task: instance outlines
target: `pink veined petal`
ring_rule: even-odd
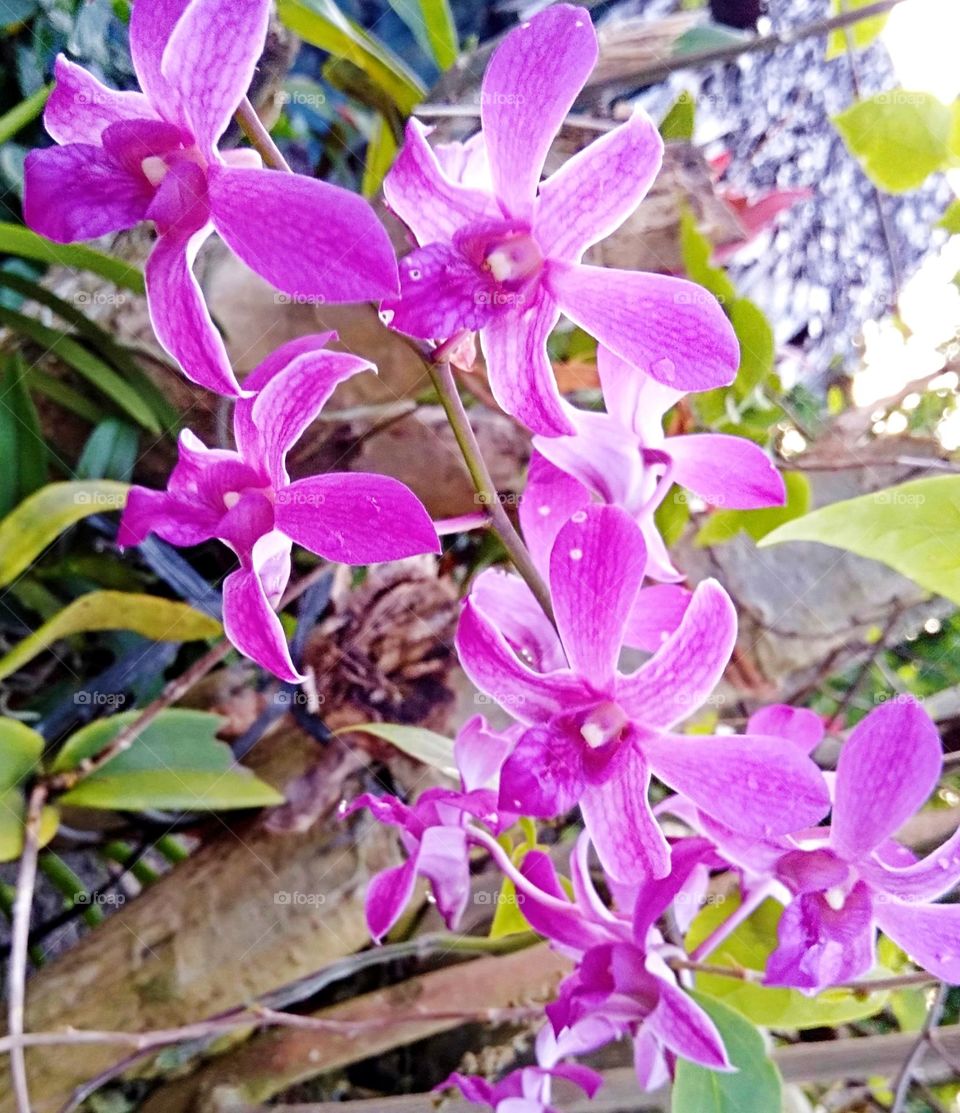
[[[24,192],[24,220],[31,229],[58,243],[65,243],[96,238],[102,235],[131,228],[145,219],[153,191],[145,177],[131,175],[109,157],[100,146],[83,143],[73,143],[66,146],[31,150],[26,156]]]
[[[682,391],[701,391],[731,383],[739,366],[739,348],[735,333],[715,298],[701,287],[681,279],[640,272],[562,263],[552,260],[545,267],[546,285],[566,316],[597,338],[598,342],[664,384]]]
[[[856,726],[842,748],[837,768],[832,826],[832,845],[841,856],[852,860],[866,855],[895,833],[927,800],[936,787],[942,767],[942,747],[936,727],[920,705],[908,697],[899,697],[878,707]]]
[[[635,435],[616,418],[608,414],[574,409],[570,407],[566,414],[577,432],[572,436],[535,437],[533,443],[536,450],[557,467],[575,478],[605,502],[621,506],[633,515],[651,492],[652,476],[647,474]]]
[[[631,518],[618,507],[592,506],[576,513],[557,535],[551,557],[549,578],[558,630],[571,668],[597,690],[613,693],[616,666],[623,643],[624,630],[643,581],[646,557],[642,534]]]
[[[222,513],[224,506],[222,499],[226,491],[255,484],[255,472],[241,460],[237,453],[224,449],[210,449],[189,429],[183,429],[178,439],[178,459],[169,476],[168,490],[182,502],[201,503]]]
[[[664,877],[670,872],[670,849],[649,805],[648,798],[650,771],[640,751],[632,745],[616,776],[602,785],[587,787],[581,801],[581,810],[586,828],[594,844],[604,870],[620,882],[634,882],[645,876]]]
[[[902,948],[915,963],[935,976],[952,985],[960,983],[960,905],[925,904],[921,903],[910,904],[895,900],[875,900],[874,911],[876,922],[880,929]]]
[[[496,784],[501,766],[512,748],[513,742],[507,735],[491,730],[482,715],[475,715],[459,729],[454,746],[454,757],[457,768],[460,773],[464,790],[468,792]]]
[[[169,88],[175,91],[183,113],[197,141],[201,154],[209,161],[214,160],[216,145],[249,87],[265,43],[271,5],[269,0],[233,0],[228,7],[219,0],[191,0],[171,32],[161,58],[160,71]]]
[[[793,900],[783,912],[778,928],[778,946],[768,959],[764,984],[810,990],[822,989],[834,984],[860,978],[874,966],[875,938],[872,903],[866,886],[859,882],[851,891],[841,909],[834,909],[820,893],[805,894]]]
[[[531,726],[523,733],[501,768],[499,807],[516,813],[546,818],[563,815],[575,806],[584,790],[583,740],[561,721]]]
[[[520,502],[519,515],[523,535],[535,564],[545,578],[548,572],[550,555],[557,533],[574,512],[588,506],[592,501],[590,491],[577,480],[563,472],[535,450],[531,455],[525,492]]]
[[[679,626],[655,654],[634,673],[620,678],[618,685],[618,700],[631,717],[645,727],[668,728],[688,717],[702,706],[721,678],[731,655],[736,639],[736,614],[730,598],[715,580],[707,580],[698,585]]]
[[[858,870],[861,876],[875,888],[906,902],[932,901],[953,890],[960,880],[960,829],[947,841],[923,859],[903,867],[897,867],[873,858],[858,863]]]
[[[402,864],[382,871],[368,881],[365,908],[367,924],[372,940],[379,944],[400,918],[412,895],[416,884],[416,859],[412,858]]]
[[[489,285],[477,270],[458,250],[447,244],[434,243],[414,251],[402,259],[399,266],[401,296],[385,298],[380,311],[390,327],[410,335],[426,339],[447,339],[463,329],[476,330],[486,324],[496,313]]]
[[[464,912],[470,892],[470,876],[466,835],[462,827],[429,827],[423,834],[417,859],[417,872],[430,881],[437,908],[449,930],[456,929]]]
[[[299,480],[276,492],[276,526],[303,547],[329,560],[349,564],[368,564],[390,561],[424,553],[439,553],[440,545],[430,518],[422,504],[405,485],[390,477],[363,473],[332,473]]]
[[[784,745],[781,739],[745,736],[657,735],[649,736],[640,743],[654,774],[710,816],[738,832],[763,836],[789,833],[817,823],[830,810],[828,787],[817,767],[798,749]]]
[[[223,612],[225,633],[234,646],[242,653],[282,680],[296,683],[304,679],[293,664],[280,620],[268,600],[258,574],[251,569],[244,568],[231,573],[223,583]]]
[[[332,331],[310,334],[286,342],[272,352],[252,371],[244,379],[244,388],[254,393],[262,390],[274,377],[285,369],[292,361],[301,356],[318,352],[326,348],[329,343],[338,339],[337,333]]]
[[[663,417],[683,397],[684,392],[665,385],[646,375],[636,366],[601,345],[597,351],[597,366],[606,410],[625,426],[632,429],[645,448],[659,448],[664,440]]]
[[[551,905],[543,905],[534,894],[525,894],[524,914],[530,924],[538,933],[567,947],[583,952],[594,946],[608,941],[603,929],[584,917],[578,908],[571,902],[568,913],[558,910]],[[568,897],[560,884],[554,867],[548,855],[541,851],[531,850],[524,857],[520,867],[522,874],[534,885],[544,893],[553,898],[566,901]]]
[[[649,931],[687,884],[694,872],[711,855],[712,847],[708,840],[695,837],[680,839],[671,849],[671,872],[665,877],[658,879],[644,877],[639,879],[641,883],[636,890],[633,913],[633,933],[638,946],[643,947],[646,943]]]
[[[181,158],[174,162],[157,188],[147,212],[147,217],[154,221],[158,234],[162,236],[169,234],[184,239],[208,226],[210,215],[206,176],[199,166],[188,159]],[[105,141],[114,130],[130,130],[139,127],[135,124],[122,123],[110,127],[105,133]],[[154,125],[158,128],[169,128],[173,125]]]
[[[200,247],[209,235],[209,230],[205,228],[185,237],[174,231],[158,237],[146,267],[148,306],[154,330],[161,345],[178,363],[188,379],[217,393],[234,397],[241,394],[221,337],[213,323],[192,268]]]
[[[263,169],[212,167],[209,177],[212,217],[217,230],[234,253],[254,271],[278,289],[290,295],[334,303],[376,300],[395,294],[399,288],[396,259],[388,235],[365,199],[337,186],[302,176]]]
[[[645,1022],[645,1026],[655,1035],[663,1045],[680,1057],[715,1071],[727,1072],[734,1070],[728,1059],[721,1035],[710,1017],[684,991],[662,979],[659,988],[659,1000]]]
[[[644,1092],[651,1092],[668,1084],[670,1080],[669,1069],[659,1041],[652,1031],[642,1025],[634,1040],[634,1066],[639,1085]]]
[[[493,1096],[494,1087],[487,1080],[480,1077],[466,1076],[454,1071],[444,1082],[437,1085],[434,1089],[438,1091],[447,1089],[451,1087],[457,1087],[468,1101],[492,1106],[495,1100]]]
[[[746,729],[747,735],[763,735],[782,738],[794,744],[804,753],[809,754],[819,745],[825,735],[825,726],[822,718],[812,710],[804,708],[796,708],[786,705],[771,705],[757,711],[749,718]]]
[[[491,390],[500,406],[534,432],[548,437],[573,434],[575,430],[561,396],[547,352],[547,340],[559,317],[555,303],[540,289],[529,306],[521,305],[516,312],[505,313],[490,320],[481,328],[480,337]]]
[[[234,420],[238,449],[245,455],[251,452],[278,487],[290,483],[285,464],[286,455],[319,413],[339,383],[364,370],[373,369],[372,363],[348,353],[314,350],[293,359],[284,370],[275,375],[251,400],[241,399],[236,406]]]
[[[140,86],[154,108],[165,118],[177,123],[184,123],[185,119],[180,110],[179,96],[160,71],[164,50],[177,22],[188,7],[189,0],[148,0],[138,6],[135,4],[131,15],[129,32],[131,55]]]
[[[181,501],[163,491],[156,491],[136,486],[130,488],[117,535],[117,543],[121,548],[141,544],[151,532],[175,546],[192,546],[215,537],[220,516],[211,512],[203,505]]]
[[[521,722],[530,723],[553,717],[589,702],[594,698],[581,682],[566,670],[543,673],[534,672],[518,658],[502,634],[486,616],[472,597],[468,596],[463,606],[456,636],[456,646],[461,665],[476,687],[491,697],[515,719]]]
[[[668,637],[677,629],[685,614],[693,594],[687,589],[674,584],[663,584],[642,588],[628,617],[623,637],[624,645],[645,650],[652,653],[657,651]]]
[[[647,574],[651,578],[663,583],[676,584],[684,581],[687,577],[672,564],[669,552],[652,517],[648,516],[640,522],[647,548],[648,564]]]
[[[85,69],[59,54],[55,62],[55,85],[44,109],[44,126],[49,135],[59,144],[82,143],[97,145],[105,128],[118,121],[136,119],[158,119],[144,94],[113,90],[104,85]]]
[[[501,633],[520,656],[540,673],[567,668],[567,661],[555,628],[546,616],[527,585],[518,576],[496,568],[489,568],[480,573],[473,582],[470,589],[471,598],[487,618]]]
[[[466,187],[448,178],[426,139],[431,130],[414,117],[406,124],[405,141],[383,184],[384,196],[389,207],[412,232],[418,244],[422,246],[436,242],[449,242],[458,229],[476,221],[496,219],[502,216],[493,198],[487,193]]]
[[[673,480],[714,506],[744,509],[781,505],[785,502],[786,492],[782,477],[767,455],[759,446],[744,438],[722,434],[694,434],[668,438],[664,446],[673,462]]]
[[[583,148],[542,184],[535,213],[534,230],[544,256],[579,263],[585,249],[614,232],[642,201],[659,171],[662,159],[663,144],[656,127],[644,111],[639,108],[628,121]]]
[[[490,174],[485,142],[482,131],[477,131],[464,142],[438,143],[432,149],[436,160],[446,177],[451,181],[470,188],[476,189],[492,197],[493,186]],[[501,216],[498,206],[495,211]]]
[[[505,212],[516,219],[531,219],[537,186],[548,150],[565,117],[596,63],[599,48],[589,13],[585,9],[559,3],[544,10],[528,22],[513,30],[493,54],[481,85],[481,120],[496,194]]]

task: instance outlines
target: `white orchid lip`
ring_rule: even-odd
[[[141,170],[152,186],[157,187],[161,184],[169,170],[168,164],[162,157],[153,155],[144,158],[141,163]]]
[[[596,749],[618,738],[630,719],[620,706],[611,701],[606,701],[594,708],[581,726],[580,733],[587,745]]]
[[[486,255],[484,266],[498,283],[507,284],[521,282],[539,273],[543,264],[543,257],[538,244],[532,235],[520,233],[502,240]]]

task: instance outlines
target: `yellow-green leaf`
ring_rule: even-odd
[[[100,591],[81,596],[63,609],[60,613],[22,640],[0,660],[0,680],[18,670],[38,654],[63,638],[80,633],[105,630],[129,630],[155,641],[190,641],[215,637],[223,630],[219,622],[185,604],[153,596],[113,591]]]
[[[830,1027],[876,1014],[884,1008],[888,994],[879,993],[864,997],[839,989],[826,990],[811,998],[795,990],[768,987],[736,978],[701,973],[696,976],[697,989],[723,1002],[756,1024],[779,1029],[803,1029],[824,1026]],[[705,959],[713,964],[763,971],[769,956],[776,946],[777,930],[782,909],[775,901],[767,901],[743,924],[734,931]],[[692,924],[686,940],[687,949],[694,949],[737,909],[739,902],[735,897],[725,902],[706,906]]]
[[[0,794],[19,785],[39,764],[44,748],[44,741],[41,735],[18,720],[5,717],[0,720]]]
[[[826,506],[781,526],[767,535],[761,543],[765,546],[790,541],[815,541],[849,551],[884,563],[929,590],[960,605],[960,560],[957,553],[960,540],[960,476],[947,475],[918,480]]]
[[[200,811],[272,806],[284,802],[281,794],[247,770],[240,767],[226,772],[189,769],[156,769],[140,772],[90,776],[60,798],[64,805],[97,809],[139,811],[157,809]]]
[[[846,53],[849,47],[859,50],[871,44],[882,32],[889,17],[889,12],[860,20],[848,27],[833,30],[828,38],[826,56],[828,60],[838,57]],[[875,4],[877,0],[831,0],[831,14],[835,16],[848,12],[855,12],[861,9]]]
[[[665,141],[674,140],[692,140],[694,135],[695,117],[695,104],[692,94],[684,89],[671,107],[662,121],[659,127],[660,134]]]
[[[11,789],[0,795],[0,862],[11,861],[19,858],[23,851],[24,833],[24,822],[26,807],[23,795],[19,790]],[[38,834],[39,846],[44,846],[53,838],[59,824],[59,811],[50,805],[41,812]]]
[[[374,722],[341,728],[334,733],[339,735],[357,732],[366,733],[387,741],[403,752],[421,762],[432,766],[452,776],[458,776],[454,756],[454,745],[451,740],[436,733],[420,727]]]
[[[378,192],[386,174],[392,164],[397,151],[397,142],[389,125],[382,115],[376,115],[368,143],[362,183],[362,191],[365,197],[372,197]]]
[[[0,522],[0,587],[5,587],[15,579],[67,528],[87,516],[123,508],[128,490],[127,484],[107,480],[63,482],[47,485],[22,502]]]
[[[809,509],[811,494],[808,480],[800,472],[789,472],[784,475],[787,498],[785,506],[748,510],[719,510],[710,515],[695,537],[695,544],[700,547],[720,544],[730,541],[742,531],[758,542],[784,523],[788,523],[806,513]]]
[[[458,58],[458,39],[455,22],[448,0],[389,0],[390,5],[410,29],[419,44],[426,54],[432,57],[441,71],[448,69]]]

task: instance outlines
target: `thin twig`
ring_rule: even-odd
[[[946,1000],[948,986],[941,984],[938,988],[933,1000],[930,1004],[925,1019],[912,1050],[905,1060],[894,1085],[894,1097],[890,1113],[904,1113],[914,1075],[930,1039],[930,1034],[938,1025],[942,1016]]]
[[[922,972],[918,972],[884,978],[856,980],[831,984],[830,989],[841,989],[860,995],[867,996],[874,993],[909,988],[914,988],[940,984],[938,979],[932,975]],[[690,971],[702,974],[732,978],[737,980],[762,984],[764,976],[762,972],[745,968],[720,965],[673,957],[667,960],[667,965],[678,971]]]
[[[292,173],[292,169],[262,123],[249,99],[245,97],[236,111],[235,119],[252,146],[261,157],[266,165],[278,170]]]
[[[30,922],[37,871],[39,848],[39,830],[44,807],[49,796],[44,784],[37,783],[31,791],[27,805],[24,827],[24,843],[18,873],[12,921],[12,938],[8,982],[8,1038],[12,1080],[18,1113],[31,1113],[29,1090],[24,1051],[25,1043],[24,1031],[25,995]]]

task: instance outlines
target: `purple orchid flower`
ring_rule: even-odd
[[[496,1113],[561,1113],[551,1102],[552,1082],[561,1079],[573,1084],[592,1099],[602,1086],[602,1077],[596,1071],[578,1064],[558,1062],[560,1049],[548,1024],[538,1034],[536,1045],[538,1065],[519,1068],[498,1082],[492,1083],[480,1077],[462,1075],[456,1071],[434,1089],[439,1091],[457,1087],[468,1101],[488,1106]]]
[[[924,804],[936,788],[942,769],[942,748],[936,728],[920,705],[908,697],[899,697],[875,709],[852,731],[841,752],[835,778],[831,825],[801,832],[789,838],[749,842],[709,820],[701,823],[705,834],[715,841],[721,853],[745,873],[748,894],[770,892],[786,904],[778,929],[778,945],[768,961],[765,983],[813,991],[861,977],[874,966],[876,929],[883,931],[921,967],[950,984],[960,981],[960,904],[934,904],[960,882],[960,831],[920,862],[891,836]],[[801,749],[811,746],[812,731],[795,735],[791,741]]]
[[[785,490],[782,478],[761,447],[744,438],[722,434],[695,434],[665,437],[662,417],[681,399],[683,393],[643,375],[604,347],[598,349],[597,362],[607,413],[570,409],[568,415],[577,432],[574,436],[534,437],[534,455],[520,515],[525,535],[535,552],[549,552],[563,519],[549,508],[563,507],[567,515],[596,499],[624,508],[641,526],[648,553],[650,574],[661,581],[684,578],[673,566],[652,515],[674,482],[712,505],[743,510],[784,504]]]
[[[217,537],[235,551],[242,566],[226,578],[223,587],[224,631],[239,650],[287,682],[303,680],[291,661],[282,626],[274,610],[289,580],[292,542],[329,560],[350,564],[376,563],[439,550],[439,542],[427,512],[411,491],[397,480],[385,476],[354,473],[320,475],[291,482],[285,463],[286,455],[318,413],[338,383],[372,366],[356,356],[326,350],[330,332],[295,340],[279,348],[249,375],[244,385],[257,396],[238,399],[234,413],[235,450],[208,449],[188,430],[180,434],[179,459],[163,492],[134,486],[130,491],[117,538],[119,546],[138,545],[151,532],[175,545],[190,546]]]
[[[466,330],[479,330],[491,387],[499,404],[537,433],[552,436],[576,432],[560,396],[546,350],[546,340],[562,313],[638,369],[681,390],[704,390],[731,382],[739,363],[735,333],[714,298],[701,288],[678,278],[582,265],[584,251],[617,229],[642,200],[659,170],[663,146],[655,127],[643,111],[583,150],[541,184],[540,177],[550,145],[596,62],[599,47],[587,10],[556,3],[508,35],[492,56],[481,89],[481,134],[456,153],[447,145],[439,158],[427,143],[428,131],[415,119],[408,124],[405,145],[383,184],[387,202],[411,231],[420,247],[400,262],[402,297],[382,303],[393,327],[417,337],[442,340]]]
[[[578,804],[604,867],[612,877],[627,881],[642,875],[664,876],[670,871],[670,850],[647,801],[652,773],[720,821],[750,836],[784,833],[818,821],[829,808],[829,795],[821,774],[807,756],[765,736],[684,736],[670,730],[702,706],[722,675],[734,646],[737,626],[732,602],[715,580],[699,584],[677,628],[635,673],[621,674],[616,666],[644,575],[645,551],[639,526],[619,507],[591,506],[576,512],[558,533],[551,557],[549,579],[559,638],[544,618],[536,618],[525,588],[500,571],[483,572],[466,601],[457,633],[458,656],[469,677],[526,728],[500,772],[500,806],[531,816],[558,816]]]
[[[475,716],[460,729],[453,752],[461,777],[461,790],[430,787],[411,806],[394,796],[361,795],[342,811],[345,818],[365,806],[377,821],[397,827],[408,859],[401,865],[380,872],[369,883],[366,899],[366,917],[372,939],[378,944],[397,922],[412,896],[418,875],[428,879],[439,912],[450,930],[455,930],[465,909],[470,889],[469,850],[466,826],[470,817],[481,821],[498,833],[516,817],[497,814],[497,791],[492,787],[511,745],[509,737],[490,730],[482,716]]]
[[[339,302],[377,299],[397,291],[396,261],[388,238],[366,201],[347,191],[312,179],[263,169],[258,155],[250,149],[220,152],[216,146],[250,85],[266,36],[271,0],[237,0],[226,7],[218,0],[137,0],[130,22],[131,54],[143,93],[113,91],[61,55],[56,62],[56,85],[45,109],[45,128],[60,146],[30,152],[26,159],[24,213],[27,225],[58,243],[89,239],[153,220],[159,234],[145,271],[149,306],[156,337],[192,381],[227,396],[240,393],[222,341],[211,320],[191,268],[197,252],[214,227],[237,256],[271,284],[290,295]]]
[[[632,902],[632,917],[606,907],[594,888],[588,867],[589,841],[582,834],[571,857],[572,901],[567,898],[548,855],[538,851],[527,853],[521,867],[525,881],[523,915],[560,952],[572,958],[577,966],[559,987],[557,1000],[546,1007],[561,1055],[588,1053],[625,1036],[632,1037],[637,1078],[645,1090],[655,1089],[671,1078],[678,1056],[719,1072],[732,1070],[721,1037],[712,1020],[678,985],[677,976],[665,961],[673,954],[683,957],[678,948],[665,942],[655,924],[700,867],[720,865],[708,841],[701,838],[685,838],[674,845],[673,868],[668,878],[635,883],[624,896]]]

